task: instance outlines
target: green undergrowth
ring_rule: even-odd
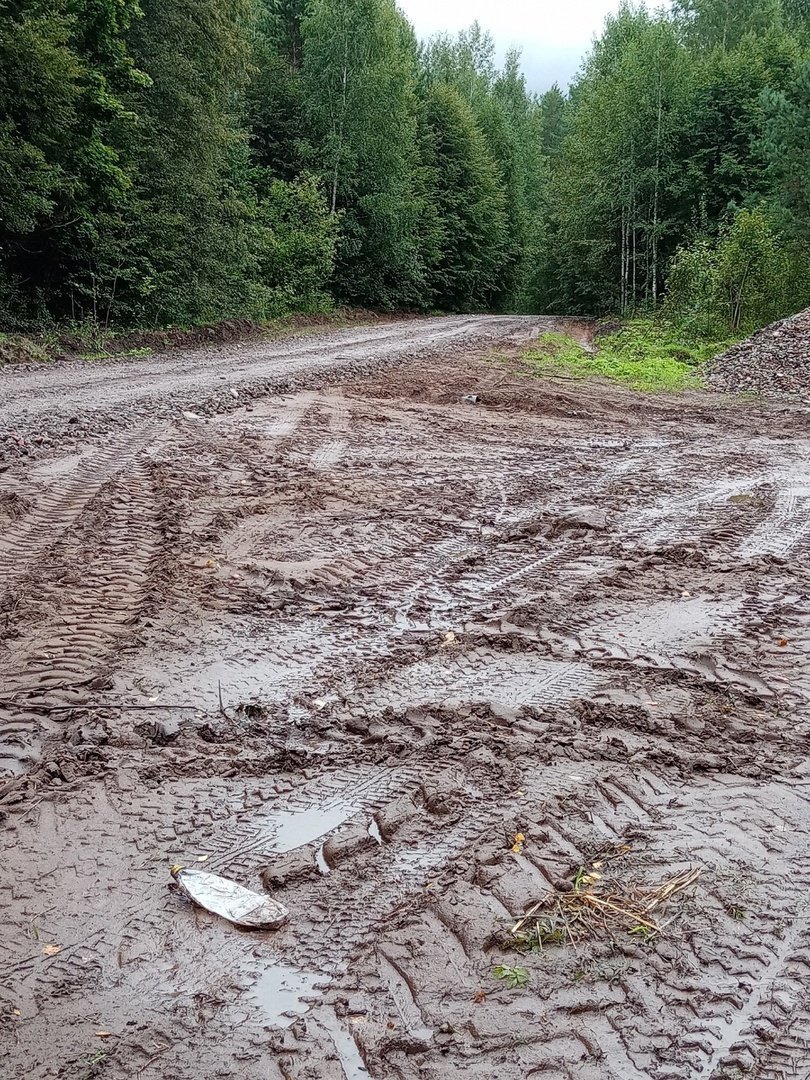
[[[602,377],[643,391],[698,389],[702,383],[701,372],[704,364],[732,343],[692,339],[672,324],[650,319],[637,319],[626,322],[618,331],[597,335],[594,351],[590,351],[563,333],[543,334],[523,358],[537,374],[562,374],[573,378]]]

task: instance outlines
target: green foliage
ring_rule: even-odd
[[[678,277],[698,272],[704,252],[738,210],[773,198],[775,181],[785,192],[776,201],[799,203],[806,160],[807,130],[803,128],[810,106],[794,74],[799,53],[795,36],[787,33],[777,0],[686,0],[676,5],[675,17],[625,5],[608,23],[571,95],[565,111],[565,136],[553,161],[549,187],[545,265],[539,276],[540,305],[554,311],[637,312],[660,304],[674,259]],[[763,297],[745,301],[750,314],[784,307]],[[806,293],[797,286],[786,307],[799,306]],[[731,312],[727,324],[746,323],[747,313]],[[804,209],[797,209],[794,219],[805,219]],[[702,324],[718,325],[716,316]],[[743,291],[753,292],[747,279]]]
[[[206,322],[238,313],[249,313],[262,305],[257,270],[256,197],[250,183],[247,140],[239,124],[239,107],[247,84],[251,56],[247,34],[253,9],[249,0],[143,0],[144,16],[132,36],[134,56],[151,80],[131,100],[140,120],[137,161],[137,230],[127,238],[127,256],[115,285],[117,302],[130,321],[154,325]]]
[[[667,306],[669,313],[699,333],[705,334],[750,331],[789,313],[796,286],[788,253],[774,232],[764,208],[741,209],[723,229],[716,240],[701,238],[678,252],[673,262]]]
[[[781,27],[783,16],[783,7],[779,0],[674,0],[673,7],[677,17],[682,21],[687,38],[699,48],[728,50],[737,47],[747,35],[761,35],[776,27]]]
[[[524,988],[529,982],[530,974],[525,968],[502,965],[499,965],[493,968],[493,974],[496,979],[505,982],[508,987],[514,989]]]
[[[543,374],[559,372],[575,378],[602,377],[645,391],[685,389],[699,384],[699,366],[721,351],[724,344],[705,339],[687,338],[679,327],[659,319],[636,319],[628,322],[619,331],[599,338],[597,350],[590,352],[564,334],[547,334],[542,336],[537,345],[525,354],[525,359],[536,372]]]
[[[331,210],[343,214],[334,289],[345,300],[389,308],[418,303],[424,286],[424,268],[420,255],[417,231],[420,213],[416,192],[416,47],[408,28],[392,0],[313,0],[303,24],[303,56],[302,75],[306,115],[312,131],[318,168],[328,186]]]
[[[8,0],[0,5],[0,315],[5,311],[7,321],[23,324],[41,316],[46,309],[59,314],[80,314],[98,304],[97,281],[110,275],[120,255],[119,228],[127,209],[132,177],[126,154],[135,119],[124,104],[125,95],[143,79],[132,63],[124,38],[141,11],[134,0]]]
[[[691,84],[686,53],[670,20],[625,7],[609,21],[577,87],[567,123],[568,131],[553,171],[550,193],[551,270],[550,309],[629,312],[646,302],[655,304],[661,293],[667,257],[674,244],[674,227],[668,203],[669,192],[682,183],[682,167],[673,153],[685,121],[685,111]]]
[[[427,163],[430,201],[435,214],[436,258],[430,273],[431,296],[436,307],[453,310],[477,310],[491,305],[498,289],[498,274],[504,264],[507,233],[505,197],[498,180],[497,166],[469,107],[454,88],[445,84],[439,84],[429,90],[426,107],[428,138]]]
[[[810,139],[810,61],[803,63],[788,87],[780,91],[769,89],[762,93],[765,122],[761,145],[769,164],[770,176],[778,207],[783,211],[785,223],[795,237],[804,242],[810,241],[810,158],[807,153]]]
[[[185,325],[233,316],[272,317],[287,311],[323,309],[335,299],[380,308],[617,313],[627,317],[660,309],[667,289],[666,315],[701,336],[737,333],[810,300],[810,0],[676,0],[667,8],[624,1],[609,19],[570,90],[531,94],[514,51],[498,66],[493,39],[476,24],[454,38],[443,34],[422,44],[392,0],[0,0],[0,327],[22,329],[67,321],[91,323],[99,333],[111,325]]]
[[[339,219],[330,213],[326,200],[317,181],[311,177],[302,177],[294,181],[271,180],[266,195],[259,203],[259,220],[263,229],[264,240],[259,257],[260,279],[268,291],[266,317],[270,317],[296,309],[309,312],[323,311],[331,307],[331,299],[327,290],[333,271]]]

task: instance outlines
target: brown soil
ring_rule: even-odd
[[[229,360],[229,385],[256,387],[250,407],[219,408],[205,381],[219,376],[203,356],[197,393],[208,403],[205,421],[155,415],[156,381],[147,361],[142,380],[70,376],[50,402],[41,384],[5,384],[17,428],[49,431],[53,449],[31,445],[0,474],[0,738],[4,933],[0,937],[1,1076],[69,1080],[359,1080],[526,1080],[689,1080],[805,1076],[810,1045],[810,924],[807,917],[810,696],[810,443],[801,411],[701,395],[643,396],[602,384],[530,379],[510,354],[549,323],[539,320],[446,322],[432,320],[364,341],[365,354],[326,364],[334,339],[295,361],[297,388],[261,399],[258,388],[292,358]],[[172,864],[203,866],[275,896],[292,912],[283,930],[247,934],[195,908],[169,887]],[[701,874],[641,922],[645,900],[691,869]],[[81,438],[127,399],[127,422],[101,439]],[[164,372],[169,395],[183,392],[187,360]],[[60,408],[77,410],[80,430],[61,442]],[[509,930],[540,902],[522,937]]]

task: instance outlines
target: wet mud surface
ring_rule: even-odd
[[[0,937],[0,1073],[11,1078],[409,1080],[562,1078],[574,1080],[767,1080],[806,1076],[810,1049],[810,764],[810,441],[801,412],[698,395],[644,397],[601,385],[526,378],[513,354],[544,322],[512,320],[453,330],[453,340],[396,347],[363,343],[369,357],[299,374],[303,385],[195,420],[155,414],[156,387],[142,388],[131,421],[101,438],[61,437],[61,405],[37,396],[38,419],[55,442],[10,463],[0,477],[0,788],[3,933]],[[654,927],[588,922],[531,944],[509,932],[528,910],[574,902],[583,891],[616,898],[659,889],[690,869],[701,874],[657,911]],[[192,906],[168,885],[172,864],[198,865],[274,895],[292,914],[278,931],[246,934]],[[99,381],[79,426],[93,432],[111,414]],[[602,867],[599,884],[583,886],[584,869]]]

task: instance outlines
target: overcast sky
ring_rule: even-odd
[[[419,36],[424,37],[440,31],[455,32],[468,26],[477,19],[484,29],[489,30],[496,42],[500,54],[514,44],[522,49],[524,67],[531,90],[543,91],[557,81],[564,89],[575,73],[595,34],[600,31],[606,15],[619,9],[619,0],[398,0],[399,5],[414,25]]]

